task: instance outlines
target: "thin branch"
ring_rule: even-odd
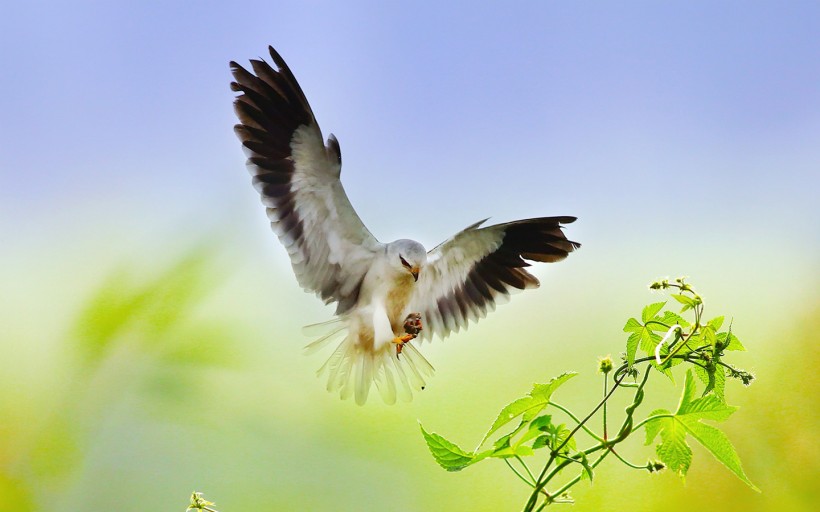
[[[535,484],[531,481],[529,480],[523,475],[510,463],[508,458],[504,458],[503,460],[507,465],[516,475],[520,479],[524,482],[530,487],[534,487]]]
[[[610,447],[609,451],[613,453],[618,459],[626,465],[634,469],[647,470],[647,466],[645,465],[643,466],[637,465],[628,461],[621,456],[615,451],[613,447]]]
[[[583,426],[606,402],[618,388],[621,381],[628,375],[625,373],[617,377],[613,386],[606,395],[584,419],[575,427],[561,444],[553,450],[547,462],[538,477],[535,488],[524,510],[532,510],[537,502],[539,492],[540,492],[549,480],[549,478],[544,481],[544,477],[560,451],[568,442]],[[600,444],[597,449],[603,448],[605,444]],[[564,464],[558,467],[563,467]]]
[[[583,473],[581,473],[575,477],[553,493],[555,495],[559,495],[563,493],[568,489],[577,483],[580,479]],[[607,450],[599,456],[594,463],[589,466],[593,469],[599,465],[602,461],[610,452],[610,450]]]
[[[515,457],[524,468],[530,478],[533,482],[535,482],[535,478],[530,470],[528,466],[525,462],[520,456],[516,455],[515,456]]]
[[[657,419],[664,418],[674,418],[676,415],[669,413],[671,414],[661,414],[650,416],[641,421],[633,427],[633,431],[637,430],[644,425],[649,422]]]
[[[607,406],[606,401],[603,406],[603,412],[602,410],[603,418],[603,437],[605,440],[608,439],[607,422]],[[608,388],[608,373],[604,373],[603,386],[603,394],[604,398],[607,394]]]
[[[569,410],[563,406],[555,402],[551,401],[547,404],[556,408],[560,410],[569,416],[573,420],[578,424],[581,424],[581,420],[580,420]],[[582,425],[582,429],[589,435],[599,442],[605,441],[605,439],[598,435],[593,431],[584,425]]]

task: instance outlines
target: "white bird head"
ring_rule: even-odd
[[[395,269],[410,273],[413,276],[414,280],[418,280],[419,273],[427,261],[427,253],[424,247],[419,243],[413,240],[405,239],[401,239],[387,244],[387,255],[390,266]]]

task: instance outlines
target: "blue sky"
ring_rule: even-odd
[[[687,224],[715,240],[733,236],[753,247],[755,238],[781,245],[772,252],[817,254],[819,225],[816,205],[820,142],[820,6],[814,2],[562,2],[523,2],[469,7],[428,2],[398,3],[246,2],[242,4],[167,2],[49,2],[9,4],[0,21],[0,54],[6,71],[0,85],[0,228],[22,239],[55,230],[84,231],[89,221],[151,234],[159,226],[204,230],[226,222],[260,236],[267,228],[243,168],[243,157],[234,136],[227,62],[265,55],[267,44],[275,44],[302,83],[325,132],[338,135],[344,156],[343,182],[366,223],[381,238],[415,237],[430,247],[478,218],[506,219],[569,213],[582,219],[571,229],[579,241],[627,245],[645,240],[644,234]],[[417,194],[407,197],[408,183]]]

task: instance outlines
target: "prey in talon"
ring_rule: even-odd
[[[407,317],[404,323],[404,329],[406,334],[400,337],[396,337],[394,341],[396,344],[396,353],[397,357],[401,354],[405,344],[411,340],[417,337],[420,332],[423,328],[422,326],[421,313],[410,313]]]

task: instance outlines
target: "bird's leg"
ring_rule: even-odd
[[[417,336],[409,333],[402,336],[396,337],[392,340],[396,345],[396,350],[397,358],[401,354],[404,346],[404,345]]]
[[[393,341],[396,345],[397,358],[401,353],[405,344],[418,336],[418,333],[422,330],[421,313],[410,313],[407,317],[404,323],[405,335],[396,337]]]

